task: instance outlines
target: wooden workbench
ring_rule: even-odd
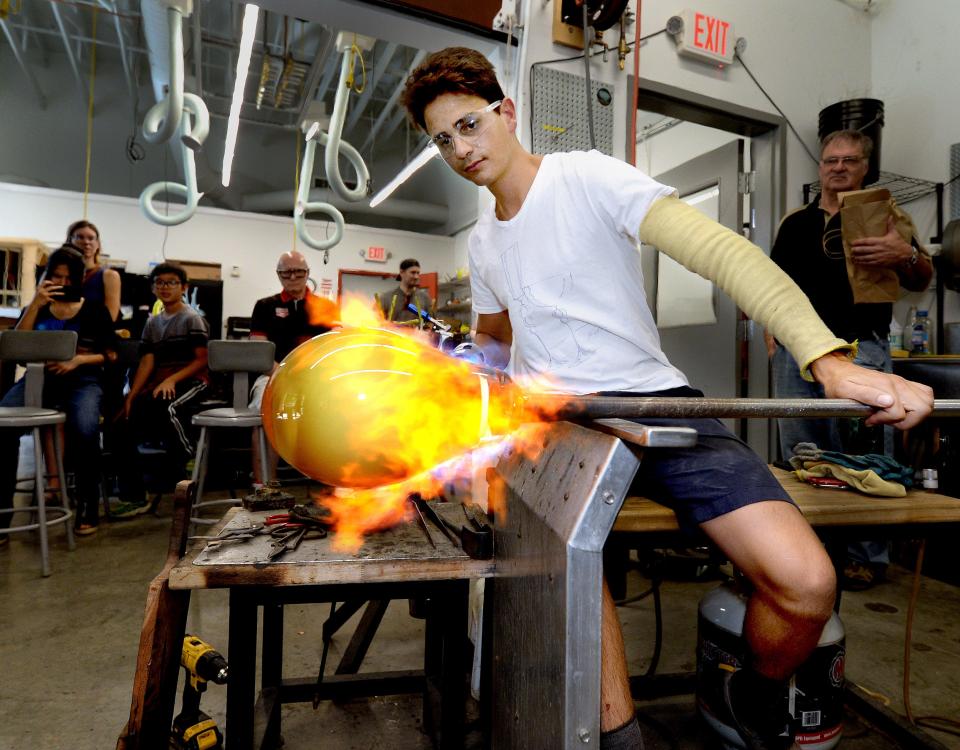
[[[318,539],[305,538],[297,548],[272,561],[268,560],[271,536],[261,535],[208,550],[204,540],[196,540],[169,572],[169,588],[176,593],[189,593],[191,589],[226,588],[230,590],[226,744],[228,750],[274,747],[280,738],[281,704],[326,699],[419,692],[424,696],[424,727],[439,748],[453,749],[462,746],[464,731],[465,682],[460,671],[464,662],[469,580],[493,575],[493,560],[473,560],[430,523],[432,543],[419,525],[410,521],[364,537],[359,549],[338,550],[335,534]],[[327,674],[319,685],[316,678],[285,678],[282,673],[283,609],[288,604],[346,602],[350,613],[366,605],[366,611],[335,674]],[[411,599],[426,602],[424,669],[371,673],[357,672],[390,599]],[[253,512],[235,506],[208,534],[214,537],[226,529],[250,528],[277,511]],[[436,511],[456,524],[467,522],[460,503],[435,503]],[[258,633],[261,641],[261,690],[258,697],[255,685]],[[262,628],[258,628],[258,610],[262,610]]]
[[[298,549],[273,562],[266,563],[270,536],[264,536],[226,546],[216,553],[204,552],[204,541],[196,541],[170,573],[170,589],[192,589],[243,586],[262,586],[333,585],[484,578],[493,575],[493,560],[473,560],[433,527],[432,533],[436,546],[430,546],[421,528],[413,523],[403,523],[387,530],[366,536],[357,550],[340,550],[335,547],[336,536],[304,540]],[[240,508],[231,508],[224,517],[209,533],[213,537],[226,528],[235,528],[263,521],[269,512],[252,513]],[[466,522],[459,503],[435,503],[436,511],[458,523]]]
[[[960,499],[911,489],[904,498],[886,498],[867,495],[854,490],[841,490],[817,488],[800,481],[793,473],[771,466],[775,476],[797,505],[810,524],[815,528],[878,526],[914,526],[930,524],[960,523]],[[624,503],[613,527],[613,533],[673,533],[679,531],[677,519],[672,510],[654,501],[639,497],[629,497]]]

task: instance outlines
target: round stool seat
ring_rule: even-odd
[[[194,416],[192,420],[193,424],[202,427],[255,427],[261,425],[261,416],[258,412],[249,410],[239,410],[232,408],[216,408],[203,411]]]
[[[56,410],[39,407],[25,407],[0,407],[0,427],[35,427],[52,425],[64,423],[66,419],[65,413]]]

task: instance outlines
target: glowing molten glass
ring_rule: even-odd
[[[324,483],[341,487],[368,488],[404,481],[478,445],[488,435],[506,434],[513,426],[519,391],[465,362],[447,356],[408,335],[385,328],[344,328],[315,337],[295,349],[285,358],[269,382],[262,401],[263,426],[277,453],[302,473]]]

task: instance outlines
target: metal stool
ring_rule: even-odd
[[[68,521],[73,517],[67,494],[67,485],[59,437],[56,433],[56,426],[66,422],[66,413],[54,409],[42,408],[42,397],[45,362],[71,360],[76,353],[77,335],[74,331],[19,331],[11,330],[0,333],[0,359],[26,363],[24,407],[0,407],[0,429],[29,429],[33,434],[35,467],[34,486],[36,504],[22,508],[0,509],[0,513],[13,513],[29,510],[37,517],[35,522],[0,530],[0,534],[37,530],[40,538],[42,576],[50,576],[49,553],[47,532],[50,525],[64,523],[69,549],[73,550],[75,546],[72,526]],[[53,440],[56,464],[60,482],[61,505],[48,507],[45,502],[45,465],[43,443],[43,427],[54,431]],[[53,518],[46,517],[48,510],[58,515]]]
[[[236,504],[236,499],[202,501],[203,485],[207,470],[210,441],[209,428],[251,428],[260,444],[261,475],[266,482],[269,478],[269,463],[265,437],[263,432],[260,413],[248,408],[249,373],[269,373],[274,365],[275,345],[270,341],[228,340],[215,340],[208,343],[208,366],[211,371],[233,372],[233,408],[219,408],[206,410],[193,417],[192,423],[201,428],[191,480],[197,483],[196,501],[193,505],[192,523],[200,525],[212,525],[219,519],[199,517],[200,509],[213,505]]]

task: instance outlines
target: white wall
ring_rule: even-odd
[[[168,230],[144,219],[135,200],[94,194],[89,196],[88,217],[101,231],[104,252],[115,258],[126,260],[130,272],[143,273],[163,257],[221,263],[224,273],[224,320],[228,316],[249,316],[256,299],[280,291],[274,271],[277,255],[293,247],[292,219],[201,207],[192,219]],[[297,242],[297,247],[308,257],[312,276],[318,283],[325,278],[330,279],[335,293],[339,269],[394,270],[405,257],[418,257],[424,272],[438,271],[441,279],[455,271],[453,238],[347,225],[343,241],[330,251],[330,263],[324,266],[321,254]],[[0,236],[35,238],[55,247],[62,243],[66,227],[83,214],[82,194],[72,192],[0,183]],[[393,255],[387,264],[367,263],[358,253],[370,245],[384,246]],[[313,237],[323,237],[326,229],[324,222],[306,222]],[[228,275],[233,265],[241,267],[239,279]]]
[[[874,15],[872,33],[872,95],[885,102],[885,124],[882,134],[882,161],[884,170],[943,183],[954,175],[949,174],[949,146],[960,141],[960,101],[956,95],[955,77],[960,69],[960,47],[944,40],[943,34],[960,28],[960,6],[952,0],[926,0],[922,3],[888,2]],[[905,208],[911,213],[924,242],[936,233],[936,206],[934,198],[925,198],[908,204]],[[897,305],[895,312],[903,323],[910,305],[933,310],[933,289],[928,293],[910,294]],[[947,291],[944,320],[950,322],[960,320],[960,294]],[[947,191],[944,202],[945,224],[949,219],[949,190],[960,190],[956,181]]]
[[[704,9],[733,23],[736,35],[748,39],[744,58],[751,70],[791,120],[812,150],[816,143],[817,113],[824,107],[839,100],[870,95],[871,83],[871,29],[869,16],[835,0],[809,0],[801,4],[793,0],[712,0]],[[776,111],[737,63],[723,70],[677,56],[673,39],[663,33],[640,46],[640,77],[776,115]],[[626,119],[630,101],[625,79],[634,66],[632,54],[627,57],[627,71],[618,71],[616,55],[612,53],[605,64],[599,55],[593,59],[592,75],[614,82],[614,141],[623,150],[615,155],[626,157]],[[551,44],[552,4],[532,1],[528,63],[576,54],[576,50]],[[803,184],[816,178],[816,166],[790,134],[787,151],[788,205],[800,205]],[[679,0],[647,0],[642,4],[641,35],[646,35],[664,28],[667,19],[690,5]],[[573,61],[552,66],[580,75],[583,61]],[[609,45],[616,45],[618,27],[605,33]],[[529,125],[525,121],[522,133],[527,134]]]

